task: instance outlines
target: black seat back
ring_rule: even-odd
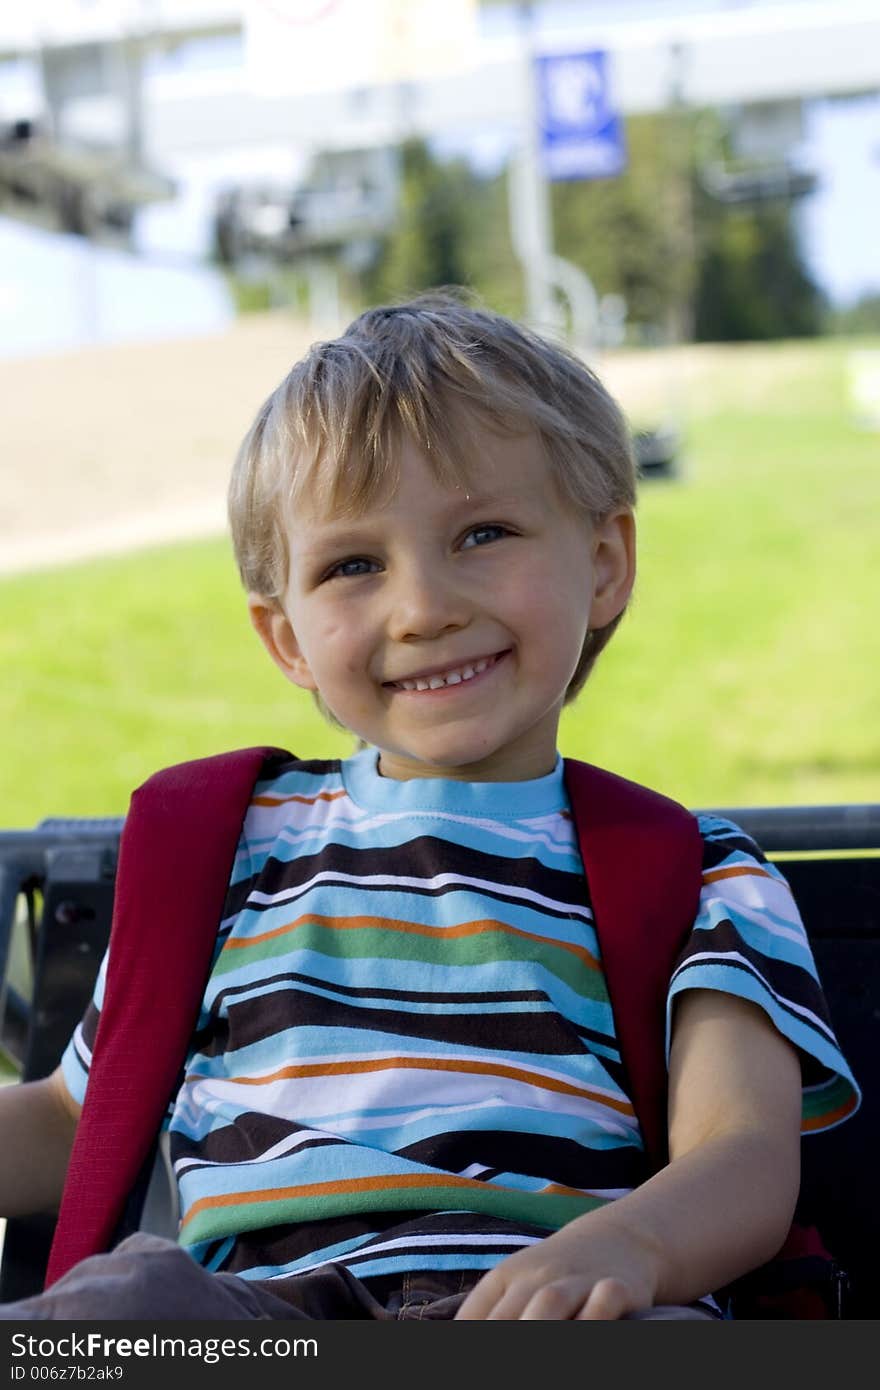
[[[804,1220],[818,1227],[827,1246],[851,1277],[847,1317],[876,1318],[880,1313],[880,1204],[876,1198],[874,1168],[880,1140],[880,805],[734,809],[716,812],[736,821],[755,838],[790,883],[806,927],[838,1040],[864,1096],[860,1111],[837,1128],[803,1138],[800,1212]]]

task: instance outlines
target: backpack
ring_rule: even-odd
[[[273,747],[256,747],[180,764],[154,774],[133,794],[120,845],[106,983],[87,1090],[72,1151],[46,1277],[47,1287],[80,1260],[114,1245],[132,1193],[143,1188],[169,1098],[175,1093],[207,980],[242,822],[266,757],[291,755]],[[702,841],[695,817],[677,802],[621,777],[573,759],[564,760],[564,775],[585,871],[624,1070],[653,1172],[667,1163],[665,1032],[666,986],[697,913],[701,885]],[[841,1316],[841,1274],[815,1230],[795,1224],[777,1258],[717,1295],[735,1317],[811,1318]],[[647,901],[629,867],[638,861],[655,889]]]

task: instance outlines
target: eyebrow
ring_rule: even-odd
[[[366,542],[371,526],[375,523],[369,514],[361,518],[339,524],[339,530],[334,522],[322,523],[327,527],[313,542],[297,547],[299,556],[306,560],[322,553],[327,549],[361,545]],[[484,494],[469,494],[459,498],[443,511],[444,519],[454,520],[457,516],[475,510],[490,508],[502,512],[512,506],[517,499],[511,496],[504,497]]]

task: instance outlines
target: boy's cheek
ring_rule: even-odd
[[[311,668],[320,688],[332,697],[354,698],[355,706],[360,705],[359,692],[363,691],[365,678],[369,678],[369,668],[365,658],[359,656],[351,632],[343,631],[336,623],[323,627],[312,636],[309,647],[314,658]]]
[[[304,624],[299,628],[303,650],[319,683],[324,683],[350,679],[354,673],[357,663],[354,651],[355,644],[352,633],[333,620]]]
[[[328,616],[323,618],[317,623],[312,625],[312,640],[319,645],[319,649],[323,651],[338,653],[336,660],[345,660],[345,652],[351,652],[353,639],[357,638],[357,631],[352,629],[352,624],[347,624],[336,618]]]

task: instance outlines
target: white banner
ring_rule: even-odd
[[[252,88],[258,93],[296,95],[369,86],[380,83],[422,80],[466,69],[475,59],[477,0],[247,0],[244,11],[247,63]]]
[[[0,24],[0,42],[19,48],[27,48],[113,39],[120,37],[126,32],[130,6],[127,0],[32,0],[27,4],[5,6]]]

